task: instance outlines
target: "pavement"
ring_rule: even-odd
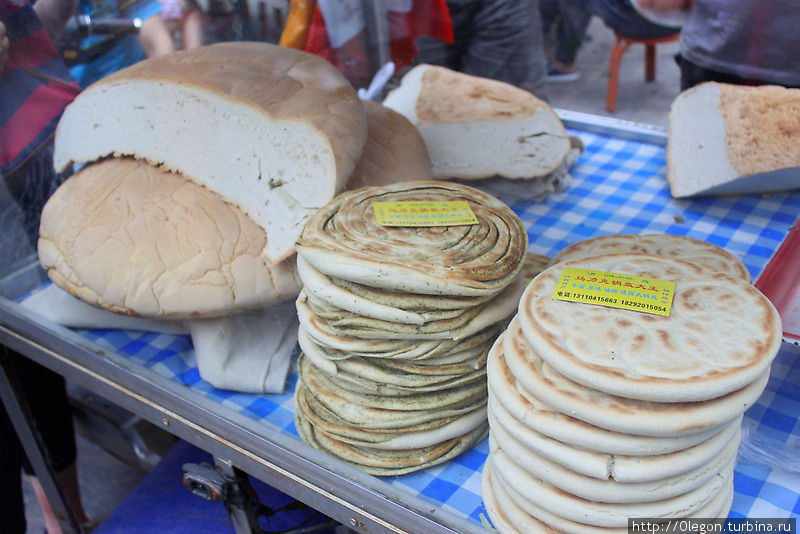
[[[576,62],[580,77],[576,82],[550,83],[545,86],[543,95],[553,107],[667,127],[669,106],[680,91],[680,72],[673,58],[679,49],[677,42],[656,45],[656,80],[647,83],[644,78],[644,45],[633,45],[624,54],[621,62],[616,112],[610,113],[605,108],[606,92],[608,79],[610,52],[615,39],[613,32],[595,17],[589,27],[586,40],[579,52]]]

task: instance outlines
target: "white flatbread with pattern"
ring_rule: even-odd
[[[614,253],[638,253],[687,261],[707,266],[718,272],[740,278],[750,283],[750,274],[740,259],[723,249],[710,243],[686,237],[664,234],[646,235],[620,234],[599,237],[577,242],[567,247],[551,260],[550,265],[578,258]]]
[[[781,345],[782,339],[780,316],[768,299],[750,284],[728,275],[707,273],[705,269],[688,262],[636,254],[610,254],[579,259],[557,264],[540,274],[527,288],[520,302],[519,322],[527,340],[541,358],[563,376],[591,388],[627,398],[661,402],[701,401],[716,398],[744,388],[764,375]],[[676,291],[669,317],[640,312],[553,299],[552,294],[561,273],[566,266],[676,281]]]

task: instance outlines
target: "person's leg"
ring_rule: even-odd
[[[56,479],[64,493],[67,504],[74,512],[78,521],[85,523],[88,519],[81,503],[77,476],[75,434],[64,378],[21,355],[16,355],[14,362],[18,377],[22,384],[37,427],[40,432],[56,475]],[[60,531],[60,526],[29,463],[25,460],[24,469],[29,476],[44,515],[47,531],[52,534]]]
[[[649,39],[665,37],[679,33],[680,29],[658,25],[646,19],[639,14],[628,0],[587,0],[586,4],[591,12],[601,18],[606,25],[614,31],[628,37],[640,39]]]
[[[539,5],[540,14],[543,31],[546,35],[554,25],[561,17],[560,0],[540,0]]]
[[[591,18],[592,14],[587,7],[585,0],[559,0],[561,16],[558,22],[556,32],[556,45],[553,64],[562,72],[573,72],[575,60]]]
[[[538,2],[529,0],[497,0],[493,2],[473,2],[477,7],[472,14],[471,24],[472,32],[462,62],[462,71],[468,74],[486,77],[506,82],[517,86],[536,87],[541,85],[544,77],[545,63],[542,34],[542,27],[539,19]]]
[[[184,2],[184,6],[182,26],[182,41],[183,49],[190,49],[200,47],[203,43],[203,16],[201,11],[195,2]]]
[[[3,526],[3,531],[9,534],[24,534],[26,530],[26,522],[22,487],[21,470],[24,454],[11,421],[4,407],[0,404],[0,442],[3,448],[3,456],[0,462],[0,510],[0,516]]]

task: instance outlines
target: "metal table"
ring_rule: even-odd
[[[42,274],[31,257],[30,262],[0,279],[0,343],[22,354],[214,455],[222,463],[234,466],[326,514],[352,529],[363,532],[464,533],[487,532],[474,510],[453,510],[389,480],[372,477],[309,447],[284,430],[268,425],[232,405],[161,374],[78,333],[33,319],[14,300],[43,281]],[[655,156],[655,162],[637,161],[630,172],[647,175],[634,192],[624,192],[626,176],[617,176],[618,165],[601,149],[588,144],[585,176],[575,181],[573,195],[585,195],[588,209],[582,200],[566,211],[562,203],[574,201],[560,193],[543,204],[516,203],[512,206],[529,228],[532,251],[549,255],[571,242],[605,233],[637,230],[687,234],[695,238],[702,227],[711,236],[717,235],[698,210],[701,205],[711,213],[718,208],[713,202],[696,204],[664,200],[663,147],[666,142],[666,129],[559,110],[566,125],[577,133],[604,139],[605,144],[638,143]],[[756,276],[785,233],[782,220],[760,234],[765,246],[749,245],[718,224],[719,235],[726,234],[734,253],[739,253]],[[598,211],[595,195],[607,190],[616,179],[622,196],[605,210]],[[638,222],[653,202],[636,197],[649,188],[658,190],[654,194],[668,204],[658,207],[650,222]],[[800,196],[793,194],[766,199],[783,209],[800,207]],[[591,211],[565,229],[552,221],[576,218],[582,209]],[[624,225],[614,216],[628,211],[635,212]],[[55,498],[56,490],[43,476],[44,490]],[[5,401],[12,401],[7,384],[0,382]],[[765,209],[755,199],[749,215]],[[22,436],[27,448],[33,447],[32,436]],[[38,473],[45,468],[40,461],[32,462]],[[622,147],[622,157],[628,157],[632,150]],[[606,221],[596,219],[600,212]],[[739,203],[729,202],[733,210]]]

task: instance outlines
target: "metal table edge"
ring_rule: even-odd
[[[20,306],[0,298],[0,341],[16,351],[115,402],[216,456],[231,460],[233,464],[255,477],[300,500],[355,530],[367,532],[481,533],[486,531],[478,525],[330,457],[276,430],[259,435],[208,409],[204,404],[212,402],[195,392],[197,403],[165,389],[157,382],[169,380],[157,375],[148,377],[142,376],[115,363],[108,352],[70,331],[65,335],[33,322],[20,312]],[[294,451],[299,447],[303,450],[303,456]],[[327,467],[334,464],[338,473]]]
[[[557,108],[553,109],[567,128],[573,128],[592,133],[611,136],[622,139],[649,143],[661,146],[667,146],[668,128],[649,124],[633,122],[606,116],[601,116]]]

